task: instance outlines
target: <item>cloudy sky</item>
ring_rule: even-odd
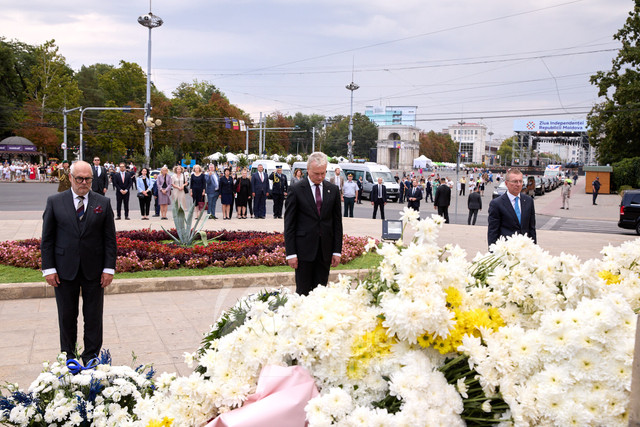
[[[180,0],[153,0],[152,11],[164,20],[164,26],[153,30],[152,80],[168,97],[179,83],[203,79],[216,85],[234,103],[257,119],[260,112],[315,113],[326,115],[349,114],[350,96],[345,86],[354,80],[361,88],[354,92],[354,112],[363,112],[366,105],[384,106],[391,105],[417,106],[419,128],[439,130],[460,120],[485,123],[495,134],[494,139],[510,135],[514,118],[584,118],[598,96],[588,77],[599,70],[608,70],[619,44],[611,37],[623,24],[634,3],[630,0],[540,0],[533,2],[506,0]],[[74,69],[96,63],[118,64],[120,60],[136,62],[146,70],[148,31],[137,23],[137,17],[149,11],[149,0],[0,0],[0,36],[37,45],[54,38],[62,54]]]

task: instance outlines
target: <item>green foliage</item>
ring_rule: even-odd
[[[378,136],[378,128],[368,117],[356,112],[353,116],[353,149],[354,157],[365,158],[369,158],[371,148],[375,148]],[[325,153],[330,156],[347,156],[348,149],[349,121],[349,117],[339,116],[333,118],[334,122],[328,127],[321,149]]]
[[[497,153],[500,157],[500,164],[507,165],[511,165],[513,157],[513,151],[514,137],[509,137],[503,141],[498,150]]]
[[[113,69],[112,65],[99,63],[88,66],[83,65],[76,75],[79,89],[82,91],[82,96],[79,103],[84,107],[98,107],[105,106],[108,99],[107,95],[104,90],[100,87],[99,80],[100,76]]]
[[[166,164],[170,170],[176,163],[176,156],[173,150],[167,146],[163,146],[160,150],[156,152],[154,164],[159,168]]]
[[[433,131],[426,133],[421,133],[419,138],[420,144],[420,154],[425,156],[436,162],[456,162],[457,150],[457,146],[449,134],[436,133]]]
[[[174,236],[163,227],[161,228],[178,244],[184,246],[190,246],[198,235],[202,238],[204,244],[207,244],[206,234],[200,233],[206,222],[207,221],[203,221],[205,210],[201,209],[195,223],[192,227],[193,214],[196,206],[192,203],[186,215],[178,200],[175,200],[172,205],[173,219],[178,237]]]
[[[26,79],[30,78],[31,70],[35,62],[35,58],[33,54],[35,47],[16,41],[6,41],[5,37],[0,37],[0,139],[11,135],[13,130],[19,126],[19,112],[26,98]]]
[[[112,68],[98,76],[99,87],[105,95],[106,99],[114,102],[116,106],[122,107],[133,102],[139,105],[144,105],[146,98],[146,76],[142,69],[138,64],[128,62],[121,60],[118,68]]]
[[[612,68],[608,72],[600,71],[590,77],[590,82],[598,87],[598,96],[604,97],[604,101],[595,105],[587,117],[589,132],[590,143],[598,149],[598,159],[601,164],[612,163],[628,158],[640,156],[640,101],[640,72],[637,67],[640,62],[640,0],[634,0],[634,7],[624,25],[613,37],[622,44],[617,56],[612,62]]]
[[[640,157],[635,157],[633,158],[628,158],[613,164],[612,182],[613,188],[620,189],[624,186],[629,186],[633,188],[640,188]]]

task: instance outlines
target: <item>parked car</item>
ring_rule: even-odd
[[[523,188],[521,192],[528,195],[532,197],[532,198],[535,197],[535,177],[533,176],[525,176],[524,179]]]
[[[544,195],[546,191],[545,190],[545,186],[543,182],[541,177],[537,176],[534,177],[535,183],[535,195]]]
[[[543,175],[542,180],[544,184],[545,192],[549,192],[553,190],[552,181],[550,177],[546,177],[544,176]]]
[[[623,193],[620,209],[620,215],[618,225],[620,228],[629,229],[635,229],[636,233],[640,236],[640,190],[628,190]]]
[[[494,199],[501,196],[502,195],[507,192],[506,182],[505,181],[501,181],[499,185],[495,188],[493,192],[492,197]]]

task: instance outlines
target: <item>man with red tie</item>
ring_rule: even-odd
[[[317,286],[327,284],[331,265],[335,267],[340,263],[343,234],[340,191],[337,186],[326,180],[327,156],[319,151],[309,155],[307,166],[308,177],[291,188],[286,200],[285,221],[285,248],[288,265],[295,269],[296,289],[297,294],[306,295]]]

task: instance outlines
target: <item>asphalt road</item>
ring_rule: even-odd
[[[57,184],[41,183],[0,183],[0,212],[23,212],[28,219],[39,218],[44,209],[47,197],[57,191]],[[615,221],[606,221],[555,217],[538,214],[536,217],[538,229],[617,234],[629,234],[629,230],[619,229]],[[458,215],[455,214],[455,196],[449,209],[450,221],[457,224],[466,224],[468,213],[466,205],[467,200],[466,196],[459,196],[458,201]],[[487,209],[492,197],[493,184],[489,184],[483,199],[483,210],[479,213],[476,226],[487,226]],[[363,200],[361,204],[356,204],[354,211],[354,217],[363,218],[371,218],[373,209],[369,200]],[[386,219],[397,219],[405,204],[389,202],[385,208]],[[139,205],[134,191],[130,199],[130,216],[136,219],[139,215]],[[437,212],[431,203],[426,204],[422,200],[420,212],[423,217]],[[112,199],[112,207],[116,207],[115,193],[111,187],[106,194]],[[267,200],[267,214],[272,213],[272,200]],[[220,217],[220,209],[218,205],[217,210]],[[539,197],[550,196],[555,193]]]

